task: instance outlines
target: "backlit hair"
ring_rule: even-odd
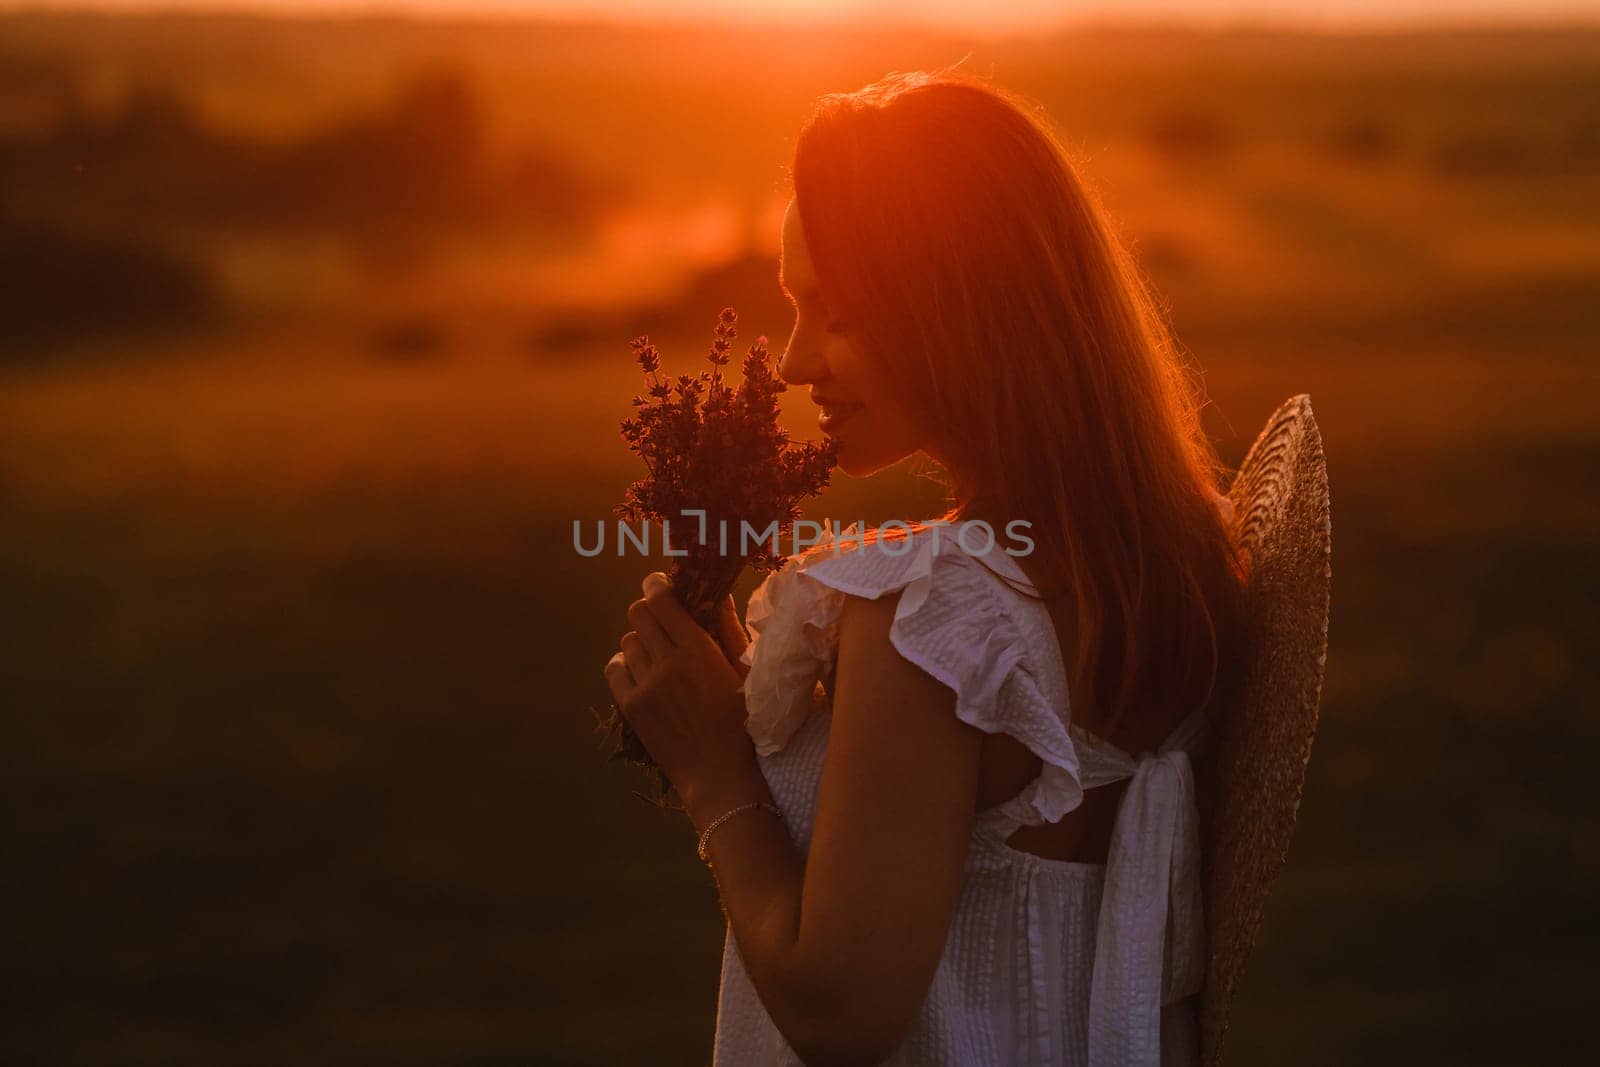
[[[1211,704],[1228,682],[1241,584],[1241,566],[1215,502],[1221,467],[1200,425],[1200,401],[1149,290],[1040,108],[968,74],[941,71],[896,74],[858,91],[822,97],[797,139],[791,174],[798,212],[825,307],[851,327],[867,358],[881,359],[947,451],[953,508],[946,518],[1027,519],[1050,594],[1073,597],[1078,627],[1067,663],[1077,718],[1109,737],[1123,723],[1135,737],[1154,709],[1187,710]]]

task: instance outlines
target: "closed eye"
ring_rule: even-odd
[[[843,334],[851,332],[851,327],[848,323],[838,322],[830,322],[824,327],[827,332],[833,334]],[[787,288],[783,286],[782,291],[798,317],[802,311],[800,304]],[[815,297],[815,291],[813,290],[806,294],[810,297]]]

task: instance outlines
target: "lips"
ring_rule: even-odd
[[[821,410],[819,416],[819,428],[825,433],[834,432],[848,419],[864,408],[864,404],[843,402],[838,400],[814,398]]]

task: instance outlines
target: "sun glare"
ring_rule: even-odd
[[[1055,0],[1013,0],[1001,6],[966,0],[719,0],[34,0],[0,0],[0,9],[20,7],[65,8],[88,6],[112,10],[239,9],[284,13],[397,11],[437,15],[495,14],[611,22],[706,21],[754,25],[869,23],[918,24],[962,30],[982,36],[1058,27],[1072,22],[1114,20],[1212,22],[1262,19],[1305,26],[1335,27],[1405,23],[1496,21],[1593,21],[1596,13],[1592,0],[1403,0],[1095,0],[1067,5]]]

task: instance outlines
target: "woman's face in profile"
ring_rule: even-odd
[[[904,408],[900,391],[854,341],[853,324],[841,321],[822,301],[795,200],[789,201],[781,234],[780,283],[796,309],[796,324],[778,368],[780,377],[791,386],[810,385],[811,399],[820,407],[819,428],[839,444],[839,467],[852,476],[866,476],[924,448],[924,435],[911,413]]]

